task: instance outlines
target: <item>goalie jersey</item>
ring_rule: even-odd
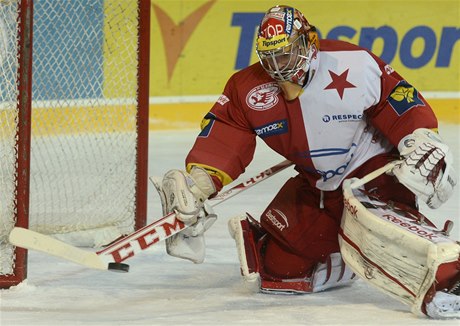
[[[432,109],[419,92],[388,65],[365,49],[342,41],[332,40],[321,40],[320,49],[313,57],[307,82],[298,98],[291,101],[285,100],[279,86],[264,70],[258,62],[234,74],[228,81],[222,94],[202,121],[201,130],[186,160],[187,168],[196,165],[206,168],[214,177],[219,188],[231,182],[244,172],[254,155],[256,144],[256,137],[260,137],[271,149],[295,163],[297,171],[301,174],[314,186],[323,191],[334,191],[352,171],[374,156],[392,151],[403,137],[420,128],[437,129],[437,121]]]

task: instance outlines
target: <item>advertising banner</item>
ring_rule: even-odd
[[[304,13],[309,22],[317,27],[321,38],[338,39],[359,45],[371,50],[389,64],[427,97],[440,97],[444,100],[436,105],[445,107],[448,98],[449,114],[459,114],[460,74],[460,0],[382,1],[338,1],[324,0],[320,1],[291,1],[287,4],[297,8]],[[151,47],[151,79],[150,94],[160,102],[212,102],[213,96],[218,96],[231,74],[257,61],[254,45],[258,25],[266,10],[276,4],[272,1],[222,0],[152,0]],[[208,106],[199,113],[207,112]]]

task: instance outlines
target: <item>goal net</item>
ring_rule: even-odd
[[[99,247],[144,225],[146,216],[148,125],[148,92],[149,0],[0,0],[0,284],[0,288],[16,284],[26,277],[26,254],[8,243],[8,234],[15,225],[26,227],[45,234],[50,234],[73,245]],[[33,58],[28,61],[30,49]]]

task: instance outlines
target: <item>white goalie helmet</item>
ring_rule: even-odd
[[[270,76],[277,81],[289,81],[303,86],[311,64],[311,60],[316,57],[319,47],[319,42],[315,27],[309,24],[301,12],[294,8],[286,6],[276,6],[269,9],[263,18],[259,27],[258,35],[256,45],[256,51],[261,64]]]

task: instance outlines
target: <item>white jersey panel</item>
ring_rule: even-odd
[[[345,177],[367,160],[379,154],[387,152],[393,147],[388,142],[382,144],[375,129],[367,125],[364,116],[365,110],[379,103],[380,99],[380,82],[374,82],[379,79],[382,73],[374,59],[365,51],[332,51],[319,53],[320,64],[315,66],[319,68],[299,98],[310,151],[304,154],[310,156],[316,170],[322,177],[317,183],[318,189],[329,191],[337,189]]]

